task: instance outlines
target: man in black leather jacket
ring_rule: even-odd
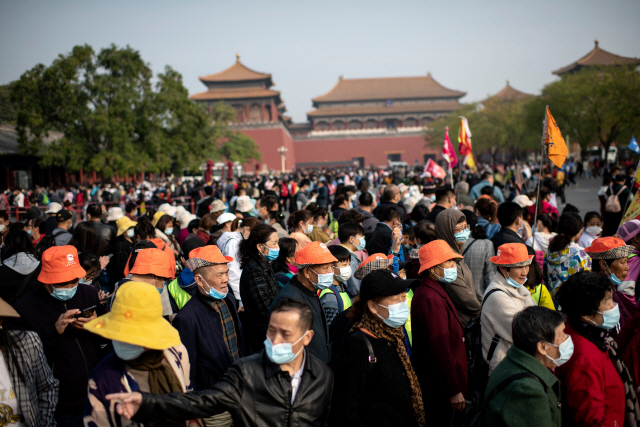
[[[307,427],[326,427],[333,384],[333,374],[329,367],[305,350],[314,336],[312,328],[313,314],[305,302],[283,297],[272,307],[264,350],[251,356],[240,359],[233,364],[219,382],[208,390],[186,393],[173,393],[162,395],[135,392],[108,395],[107,399],[117,401],[117,413],[128,419],[134,418],[137,422],[146,423],[155,419],[185,420],[211,416],[226,411],[231,412],[235,427],[273,427],[292,426]]]
[[[87,212],[87,217],[90,224],[95,230],[97,242],[97,251],[96,255],[99,257],[108,255],[113,253],[113,249],[116,239],[116,229],[109,225],[101,222],[102,210],[101,206],[96,204],[88,205]]]

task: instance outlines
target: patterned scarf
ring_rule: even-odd
[[[370,311],[366,310],[361,320],[353,325],[351,332],[358,328],[367,330],[377,337],[395,344],[395,348],[404,368],[412,390],[411,397],[414,416],[419,426],[422,427],[426,426],[426,418],[423,401],[422,393],[418,379],[410,361],[405,345],[404,334],[401,328],[392,328],[383,323],[380,319],[374,316]]]
[[[221,316],[222,327],[224,338],[232,360],[235,361],[239,358],[239,353],[237,343],[237,336],[232,316],[226,304],[223,300],[211,300],[210,305]]]
[[[150,392],[156,394],[165,394],[176,391],[181,392],[182,386],[171,366],[163,363],[165,353],[161,350],[149,350],[136,359],[126,362],[127,365],[136,370],[145,371],[149,372],[149,382]]]
[[[638,402],[633,381],[629,372],[618,351],[618,347],[614,339],[610,335],[611,330],[608,331],[594,326],[578,320],[579,321],[568,321],[574,330],[595,344],[602,351],[607,351],[611,360],[623,383],[625,394],[625,427],[635,427],[640,426],[640,406]]]

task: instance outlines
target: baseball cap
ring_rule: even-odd
[[[58,211],[56,214],[56,222],[62,222],[67,221],[67,220],[72,218],[73,217],[71,212],[63,209],[63,210]]]
[[[86,271],[80,265],[77,250],[74,246],[68,245],[63,246],[54,246],[44,251],[42,255],[42,267],[38,279],[41,283],[48,284],[54,284],[63,283],[78,279],[86,276]]]
[[[134,265],[129,272],[133,274],[145,275],[152,274],[164,278],[174,278],[176,273],[176,265],[173,253],[168,250],[163,250],[155,248],[148,248],[138,250]]]
[[[227,222],[235,220],[237,218],[235,214],[226,212],[228,213],[224,213],[218,217],[217,222],[217,223],[221,225]]]
[[[396,274],[388,270],[375,270],[368,274],[362,279],[360,291],[360,301],[367,301],[379,297],[396,295],[406,291],[413,281],[409,280],[405,280],[401,278]]]
[[[338,262],[338,260],[333,256],[324,243],[316,242],[311,242],[295,254],[295,261],[299,269],[305,268],[311,265],[318,265]]]
[[[233,258],[228,256],[223,256],[223,255],[218,247],[214,245],[206,245],[206,246],[195,248],[189,254],[189,259],[185,261],[185,266],[191,270],[192,272],[201,267],[211,266],[212,265],[225,264],[233,261]]]

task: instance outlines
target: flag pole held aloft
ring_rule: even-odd
[[[561,168],[568,154],[568,150],[564,139],[547,105],[546,110],[545,124],[546,122],[545,130],[546,134],[545,143],[547,147],[547,152],[550,159],[558,168]]]

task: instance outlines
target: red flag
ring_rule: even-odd
[[[449,137],[449,129],[447,126],[444,141],[442,154],[445,159],[449,164],[451,168],[455,167],[457,163],[457,157],[454,149]]]
[[[446,176],[446,171],[436,163],[433,159],[429,159],[426,165],[425,166],[424,172],[428,172],[435,178],[439,178],[444,179]]]
[[[470,155],[472,151],[471,136],[472,136],[469,128],[468,123],[466,118],[461,116],[460,130],[458,138],[459,144],[459,152],[461,156],[466,156]]]

